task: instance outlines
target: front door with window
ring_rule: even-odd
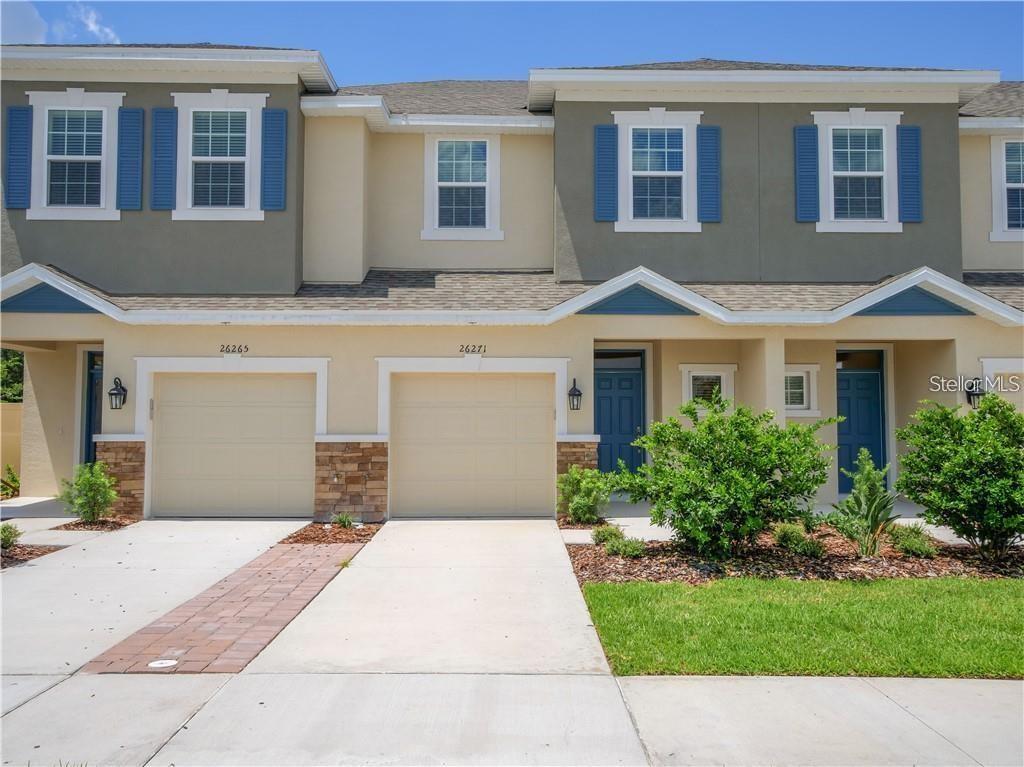
[[[877,467],[886,463],[885,444],[885,425],[883,372],[881,368],[881,354],[876,352],[850,354],[849,361],[851,368],[837,369],[837,413],[845,419],[838,425],[838,468],[853,472],[860,448],[868,448]],[[852,487],[851,479],[840,470],[839,477],[839,493],[849,493]],[[877,355],[877,362],[872,362],[868,355]],[[877,369],[866,369],[868,365]]]
[[[95,461],[96,452],[93,435],[102,433],[103,375],[103,352],[86,352],[82,414],[83,418],[81,459],[83,463]]]
[[[595,431],[601,438],[598,448],[598,469],[607,472],[615,470],[620,459],[633,471],[644,461],[644,450],[633,447],[631,443],[644,432],[644,363],[642,351],[599,351],[595,357]]]

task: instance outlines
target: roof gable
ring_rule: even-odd
[[[917,286],[913,286],[855,313],[860,316],[927,316],[950,315],[974,315],[972,311],[951,302]]]
[[[694,311],[669,300],[641,285],[633,285],[581,310],[579,314],[665,315],[697,315]]]
[[[40,283],[0,302],[0,311],[15,313],[97,313],[97,310],[83,303],[47,283]]]

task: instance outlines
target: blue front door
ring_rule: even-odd
[[[886,463],[884,432],[883,378],[881,370],[837,370],[838,414],[845,419],[838,426],[838,467],[853,472],[860,447],[868,448],[878,468]],[[844,493],[850,492],[852,484],[851,479],[839,471],[839,492]]]
[[[86,359],[86,371],[83,396],[84,404],[83,411],[82,446],[81,459],[83,463],[95,461],[95,443],[92,435],[102,433],[103,375],[103,352],[87,352]]]
[[[598,468],[604,472],[616,470],[620,458],[631,469],[636,469],[644,460],[643,451],[629,444],[643,433],[644,414],[643,379],[643,369],[619,370],[605,370],[597,369],[595,373],[595,431],[601,438],[598,448]]]

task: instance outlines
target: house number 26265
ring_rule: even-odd
[[[479,344],[460,344],[459,349],[460,353],[469,354],[481,354],[486,353],[487,345]]]
[[[243,354],[249,351],[248,345],[242,344],[220,344],[220,352],[226,354]]]

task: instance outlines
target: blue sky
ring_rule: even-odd
[[[530,67],[598,65],[711,57],[785,62],[1000,69],[1005,79],[1024,80],[1024,3],[943,2],[883,3],[501,3],[290,3],[30,2],[3,0],[3,42],[183,42],[206,41],[320,49],[340,84],[452,78],[523,79]]]

